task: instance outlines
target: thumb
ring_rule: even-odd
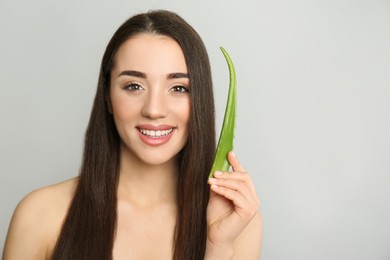
[[[233,151],[230,151],[228,154],[228,160],[230,164],[232,167],[233,171],[238,172],[246,172],[245,170],[240,163]]]

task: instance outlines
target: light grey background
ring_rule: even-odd
[[[228,74],[225,62],[219,50],[221,45],[227,49],[236,64],[238,83],[238,112],[236,140],[236,152],[245,167],[252,175],[262,202],[261,210],[264,217],[264,234],[263,259],[295,259],[300,260],[325,259],[390,260],[390,145],[390,1],[312,1],[258,0],[254,1],[100,1],[0,0],[0,165],[1,183],[0,244],[3,245],[9,222],[14,208],[24,196],[34,189],[70,178],[78,174],[83,138],[95,91],[100,60],[107,42],[116,28],[129,16],[150,9],[169,9],[177,12],[196,28],[205,41],[212,62],[219,129],[224,109],[228,83]]]

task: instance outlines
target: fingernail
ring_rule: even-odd
[[[223,173],[219,171],[215,171],[214,174],[214,175],[219,176],[221,176]]]
[[[212,183],[211,188],[216,189],[219,187],[215,184],[213,184]]]
[[[209,183],[213,184],[216,183],[217,179],[213,178],[209,178]]]
[[[234,152],[232,150],[231,152],[234,158],[237,158]]]

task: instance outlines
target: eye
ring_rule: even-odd
[[[183,93],[187,93],[189,92],[189,88],[184,86],[175,86],[171,88],[170,91],[170,92]]]
[[[126,85],[125,85],[124,89],[131,91],[141,91],[145,89],[139,84],[137,83],[131,83]]]

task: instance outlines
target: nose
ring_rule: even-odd
[[[168,113],[167,106],[167,101],[162,93],[158,93],[158,91],[152,91],[145,97],[145,101],[141,112],[144,117],[147,117],[153,119],[162,118],[166,117]]]

